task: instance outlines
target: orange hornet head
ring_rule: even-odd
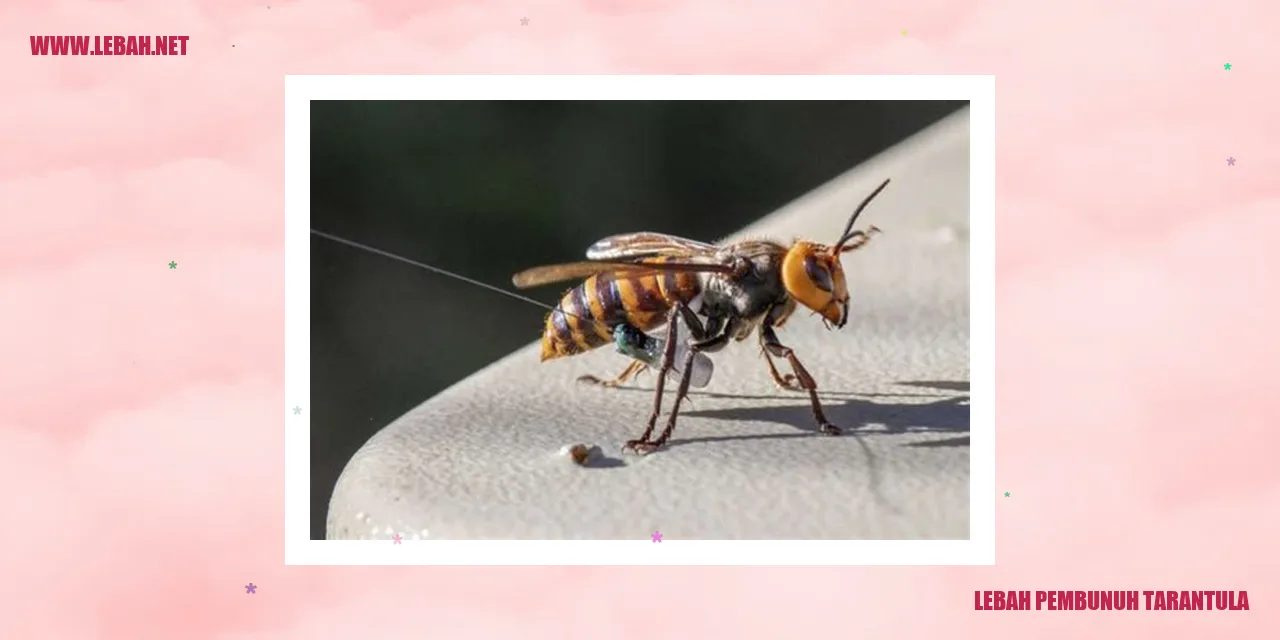
[[[840,239],[832,246],[802,241],[796,242],[785,255],[782,266],[782,281],[787,291],[797,302],[821,315],[827,325],[842,328],[848,321],[848,294],[846,281],[840,259],[842,253],[862,247],[879,230],[873,226],[866,231],[853,231],[852,227],[861,212],[875,196],[887,186],[890,180],[885,180],[879,187],[863,200],[851,216]]]

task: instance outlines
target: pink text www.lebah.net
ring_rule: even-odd
[[[187,55],[187,42],[191,36],[135,36],[104,35],[100,36],[30,36],[31,55],[125,55],[129,56],[142,55]]]

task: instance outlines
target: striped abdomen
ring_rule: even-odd
[[[632,277],[616,272],[607,272],[590,277],[578,286],[567,292],[546,319],[542,342],[541,361],[583,353],[613,342],[612,330],[619,324],[628,323],[643,331],[649,331],[663,324],[673,301],[690,302],[702,291],[699,276],[688,272],[654,274]],[[658,257],[654,262],[666,261]]]

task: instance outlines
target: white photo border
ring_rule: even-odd
[[[995,336],[994,183],[995,156],[994,76],[956,75],[805,76],[501,75],[466,76],[328,75],[290,75],[285,77],[285,409],[285,563],[289,565],[708,565],[821,566],[844,565],[994,565],[995,556],[994,340]],[[292,406],[310,407],[310,101],[324,100],[776,100],[783,96],[788,100],[967,100],[970,104],[970,416],[970,540],[726,541],[664,539],[659,545],[644,537],[633,541],[479,540],[330,541],[310,539],[310,446],[309,411],[294,416]]]

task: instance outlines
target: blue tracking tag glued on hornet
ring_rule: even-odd
[[[621,324],[614,328],[614,341],[618,352],[644,363],[656,370],[661,369],[665,340],[650,336],[627,324]],[[690,387],[704,388],[710,381],[714,368],[712,360],[703,353],[694,353],[693,368],[690,378]],[[683,373],[682,367],[689,350],[687,343],[678,340],[673,365],[667,376],[678,383]]]

